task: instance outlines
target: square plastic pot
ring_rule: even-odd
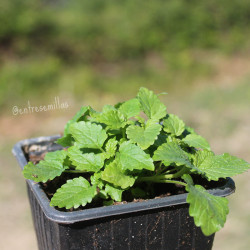
[[[87,250],[98,249],[130,250],[151,249],[157,250],[162,249],[167,250],[184,249],[207,250],[212,248],[214,235],[208,237],[204,236],[200,229],[194,225],[193,218],[189,216],[188,210],[189,206],[186,202],[186,194],[175,195],[163,198],[153,199],[141,202],[86,209],[81,211],[67,212],[59,211],[49,205],[49,200],[45,193],[39,184],[27,179],[27,188],[38,245],[40,250],[76,250],[85,249]],[[22,170],[27,163],[27,156],[23,150],[24,146],[35,145],[51,145],[50,150],[58,149],[58,146],[52,142],[60,136],[51,136],[28,139],[19,142],[13,147],[13,152]],[[235,188],[233,180],[228,178],[225,185],[216,189],[209,190],[209,193],[220,196],[227,196],[234,192]]]

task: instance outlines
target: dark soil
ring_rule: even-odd
[[[113,205],[117,205],[124,204],[131,202],[140,202],[145,201],[149,199],[155,199],[175,195],[186,193],[185,189],[182,185],[163,183],[140,183],[136,186],[147,192],[147,198],[141,197],[135,198],[132,196],[130,191],[123,191],[123,202],[114,202]],[[27,160],[32,162],[36,164],[41,160],[43,160],[47,152],[63,149],[63,147],[53,142],[43,142],[43,143],[28,145],[23,148],[25,155]],[[67,182],[67,180],[81,176],[85,178],[90,181],[90,174],[81,174],[67,173],[63,173],[61,176],[57,177],[51,181],[47,181],[46,183],[40,183],[41,187],[45,192],[49,199],[51,199],[58,188]],[[192,175],[195,184],[199,184],[207,189],[211,189],[219,187],[225,185],[225,179],[222,179],[216,182],[214,181],[208,181],[198,175]],[[97,199],[93,200],[91,204],[87,204],[84,208],[80,207],[76,209],[71,209],[57,208],[58,210],[63,211],[74,211],[103,206],[103,199]]]

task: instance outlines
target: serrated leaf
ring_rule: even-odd
[[[137,96],[138,99],[141,105],[142,109],[149,119],[153,119],[157,121],[166,116],[166,107],[160,100],[157,95],[154,94],[153,91],[151,91],[145,88],[140,88],[139,92]]]
[[[95,148],[100,149],[103,145],[104,141],[107,139],[107,135],[105,130],[99,125],[93,123],[81,121],[80,122],[74,123],[70,125],[70,132],[75,140],[78,147],[83,148]]]
[[[78,177],[71,180],[68,180],[66,184],[62,185],[56,192],[52,198],[50,203],[52,206],[56,206],[60,208],[65,207],[66,209],[73,208],[71,207],[77,208],[80,206],[85,206],[86,204],[91,202],[93,198],[97,193],[96,188],[96,186],[90,186],[89,182],[86,179],[82,177]]]
[[[130,187],[134,185],[135,179],[133,176],[127,175],[122,171],[119,165],[115,160],[107,165],[101,175],[103,180],[104,180],[116,186],[118,186],[122,188],[123,189],[127,189],[125,188]]]
[[[36,165],[35,165],[31,162],[30,162],[25,166],[23,170],[23,174],[26,179],[29,179],[38,182],[47,182],[48,180],[52,180],[56,177],[61,175],[62,172],[66,169],[61,162],[55,161],[41,161]]]
[[[193,186],[189,184],[187,188],[188,192],[187,201],[190,205],[189,210],[189,214],[194,217],[194,221],[196,226],[200,227],[204,235],[208,236],[218,231],[223,227],[226,220],[226,217],[229,211],[228,208],[228,200],[223,197],[219,197],[209,194],[202,186],[198,185]]]
[[[198,150],[193,157],[194,162],[193,163],[194,165],[198,167],[199,166],[200,166],[205,159],[210,156],[214,156],[214,153],[212,151],[204,150]]]
[[[185,129],[185,125],[183,121],[177,116],[172,114],[169,114],[163,121],[164,131],[171,134],[175,136],[179,136],[183,133]]]
[[[77,146],[73,146],[68,149],[68,155],[72,163],[76,168],[78,170],[93,172],[97,172],[103,167],[104,163],[104,159],[101,153],[97,154],[91,153],[83,153]]]
[[[51,160],[62,162],[62,164],[67,155],[67,152],[64,150],[56,150],[58,151],[48,152],[47,152],[44,158],[45,161],[53,161]]]
[[[112,138],[109,140],[108,141],[105,146],[105,152],[106,150],[105,155],[107,159],[108,159],[114,156],[115,156],[115,155],[117,148],[118,141],[114,138]]]
[[[92,186],[93,185],[95,185],[98,186],[101,190],[104,186],[105,185],[103,180],[102,179],[102,172],[96,172],[98,173],[94,173],[93,176],[92,174],[90,178]]]
[[[122,199],[122,194],[124,190],[123,190],[119,188],[114,187],[108,184],[106,184],[105,189],[105,190],[112,199],[116,201],[121,201]]]
[[[190,134],[186,136],[182,141],[189,145],[191,147],[199,148],[202,149],[211,150],[210,147],[210,146],[206,139],[199,135],[195,134]]]
[[[111,110],[115,110],[117,109],[113,106],[111,105],[104,105],[102,111],[104,113]]]
[[[244,172],[248,170],[250,166],[250,164],[242,159],[230,155],[226,153],[222,155],[215,155],[206,157],[202,162],[197,165],[198,168],[205,173],[206,178],[209,180],[215,180],[215,181],[221,178],[231,177]]]
[[[153,157],[154,161],[161,161],[163,162],[165,166],[169,166],[170,164],[174,163],[178,166],[184,165],[192,170],[197,172],[202,173],[202,171],[197,168],[193,165],[189,159],[189,155],[183,150],[181,148],[178,144],[178,143],[174,141],[172,142],[166,143],[161,145],[154,153],[154,155]]]
[[[146,169],[152,171],[154,171],[154,166],[152,158],[147,154],[138,146],[129,141],[126,141],[121,144],[119,149],[119,153],[115,154],[120,164],[123,171],[128,170],[132,171],[136,169],[139,170]]]
[[[134,125],[131,125],[127,128],[126,133],[129,139],[134,143],[136,143],[144,150],[146,149],[153,144],[159,134],[161,129],[161,125],[156,123],[149,120],[148,120],[146,125],[145,128]]]
[[[125,127],[126,123],[127,125],[125,118],[123,114],[117,110],[109,110],[106,112],[98,114],[95,118],[95,122],[96,121],[100,123],[106,124],[108,129],[115,130]]]
[[[74,141],[74,138],[70,135],[72,134],[67,134],[67,135],[60,137],[62,138],[57,139],[56,143],[64,147],[67,147],[73,145]]]
[[[119,111],[125,116],[126,116],[127,119],[135,116],[139,114],[140,112],[141,106],[139,101],[137,101],[139,100],[135,98],[130,100],[129,100],[123,103],[119,106]]]
[[[66,151],[62,150],[57,150],[59,151],[49,152],[45,155],[45,159],[40,161],[39,163],[35,165],[31,162],[30,162],[24,167],[23,172],[24,177],[27,179],[33,180],[37,182],[45,182],[49,180],[53,180],[56,176],[60,176],[62,174],[61,173],[68,167],[63,165],[65,159],[67,155]]]
[[[85,117],[84,117],[87,113],[88,112],[90,107],[88,106],[85,106],[81,107],[79,111],[75,114],[73,118],[66,123],[64,130],[64,136],[68,135],[70,132],[69,133],[69,128],[71,124],[85,119]]]

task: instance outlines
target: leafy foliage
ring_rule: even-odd
[[[189,214],[194,217],[195,224],[200,227],[205,235],[209,235],[219,230],[224,225],[228,211],[226,198],[216,197],[206,191],[204,187],[192,180],[192,176],[201,175],[199,177],[217,181],[221,178],[230,177],[243,172],[249,169],[249,163],[230,154],[216,155],[212,152],[208,143],[204,138],[195,133],[193,129],[185,125],[181,119],[172,114],[167,114],[165,105],[161,102],[158,96],[146,88],[141,88],[136,98],[114,105],[104,105],[102,112],[96,112],[90,107],[83,107],[65,126],[64,136],[57,141],[69,148],[63,150],[47,153],[44,160],[35,165],[30,162],[24,167],[23,173],[26,178],[39,182],[47,182],[64,173],[70,173],[73,179],[70,179],[56,191],[51,200],[51,206],[70,208],[76,208],[98,200],[103,200],[103,205],[109,205],[116,201],[122,201],[124,193],[135,198],[148,198],[150,190],[143,190],[141,185],[147,182],[147,188],[153,188],[152,183],[167,183],[183,185],[188,193],[187,201],[190,205]],[[142,112],[148,117],[146,121]],[[77,173],[78,177],[74,178]]]
[[[190,215],[194,217],[194,219],[196,226],[201,226],[202,231],[206,236],[210,235],[219,230],[223,227],[226,220],[226,217],[229,211],[228,206],[228,200],[223,197],[217,197],[208,193],[205,188],[199,185],[188,185],[187,188],[188,194],[187,201],[190,205],[189,211]]]
[[[206,140],[206,139],[199,135],[194,134],[190,134],[186,136],[183,140],[183,142],[187,143],[190,147],[195,147],[195,148],[210,150],[210,148],[209,144]]]
[[[184,122],[175,115],[171,114],[170,114],[164,119],[163,123],[164,127],[164,131],[171,134],[175,136],[180,136],[183,132],[185,128],[185,126]]]
[[[73,208],[71,207],[78,208],[81,204],[81,206],[85,206],[88,203],[90,203],[96,194],[96,186],[90,186],[89,182],[84,178],[82,177],[78,177],[80,178],[75,178],[71,180],[68,180],[66,184],[65,184],[60,188],[57,191],[51,200],[51,205],[60,207]]]
[[[137,125],[132,125],[127,128],[126,132],[129,139],[134,143],[136,143],[144,150],[146,149],[153,144],[160,132],[161,128],[162,128],[160,124],[153,122],[155,121],[148,120],[144,128]]]

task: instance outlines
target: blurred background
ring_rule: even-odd
[[[89,105],[98,110],[105,104],[112,104],[135,96],[140,86],[144,86],[156,92],[168,92],[160,99],[167,105],[169,113],[175,113],[199,133],[210,141],[212,149],[218,154],[227,152],[250,161],[250,0],[212,0],[208,1],[188,0],[156,0],[152,1],[134,0],[95,0],[91,1],[47,0],[0,0],[0,180],[1,220],[0,237],[0,250],[32,250],[37,249],[26,192],[24,180],[14,157],[11,153],[11,149],[18,140],[37,136],[57,134],[63,131],[65,123],[83,105]],[[250,240],[250,202],[249,198],[250,182],[250,172],[234,178],[237,186],[236,193],[229,198],[230,214],[223,230],[215,235],[214,250],[249,250]],[[69,108],[44,112],[13,115],[13,106],[21,109],[28,108],[28,101],[31,106],[49,105],[54,102],[55,97],[59,98],[61,103],[68,102]]]

